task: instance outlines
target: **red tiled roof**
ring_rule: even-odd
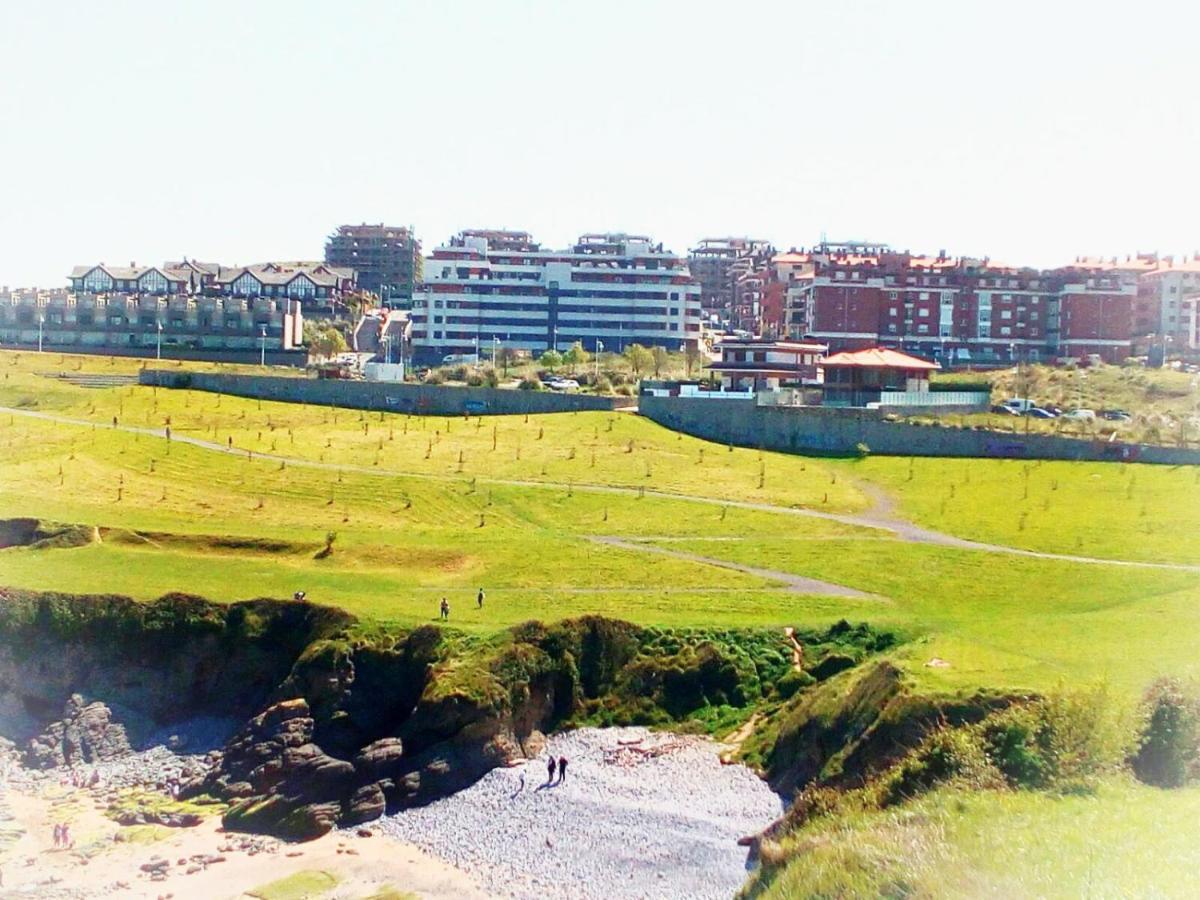
[[[837,353],[820,361],[819,365],[826,367],[848,367],[935,370],[940,369],[940,364],[925,360],[894,350],[883,348],[869,348],[864,350]]]

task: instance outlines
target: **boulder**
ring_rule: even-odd
[[[358,825],[376,819],[383,815],[386,809],[386,797],[380,784],[375,781],[357,788],[343,805],[343,813],[341,819],[342,825]]]
[[[73,694],[65,705],[62,719],[47,726],[43,732],[30,740],[25,754],[26,764],[34,768],[49,768],[72,765],[88,764],[122,757],[132,752],[124,726],[113,720],[112,711],[102,702],[86,703],[80,694]]]

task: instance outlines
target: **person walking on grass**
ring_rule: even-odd
[[[483,608],[485,596],[484,590],[480,587],[478,591],[477,598],[477,608],[481,610]]]
[[[559,779],[559,784],[565,783],[565,778],[568,760],[565,756],[560,756],[558,761]]]
[[[444,621],[448,620],[450,611],[449,604],[447,598],[443,597],[440,606],[440,618]]]
[[[548,769],[548,776],[547,785],[552,784],[554,780],[556,768],[556,759],[551,755],[549,759],[547,767]]]

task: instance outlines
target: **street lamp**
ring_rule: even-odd
[[[161,347],[163,326],[161,321],[157,321],[156,360],[161,360]]]
[[[45,319],[44,314],[39,314],[38,325],[39,323],[38,338],[38,352],[41,353],[43,348],[43,327]]]
[[[599,375],[599,367],[600,355],[604,349],[604,345],[602,340],[597,339],[596,344],[596,353],[594,361],[595,365],[595,376],[598,381]]]
[[[261,328],[260,365],[265,367],[265,355],[266,345],[267,329],[264,324]]]
[[[492,365],[493,369],[496,367],[498,355],[498,351],[500,347],[500,341],[497,336],[493,336],[492,340],[493,346]]]

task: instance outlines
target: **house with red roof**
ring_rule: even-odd
[[[936,405],[934,396],[916,397],[913,403],[891,404],[889,395],[905,395],[905,400],[914,400],[913,395],[930,395],[930,374],[941,368],[939,364],[895,350],[881,347],[874,347],[861,350],[836,353],[822,360],[819,365],[823,381],[823,406],[864,407],[875,405]]]

